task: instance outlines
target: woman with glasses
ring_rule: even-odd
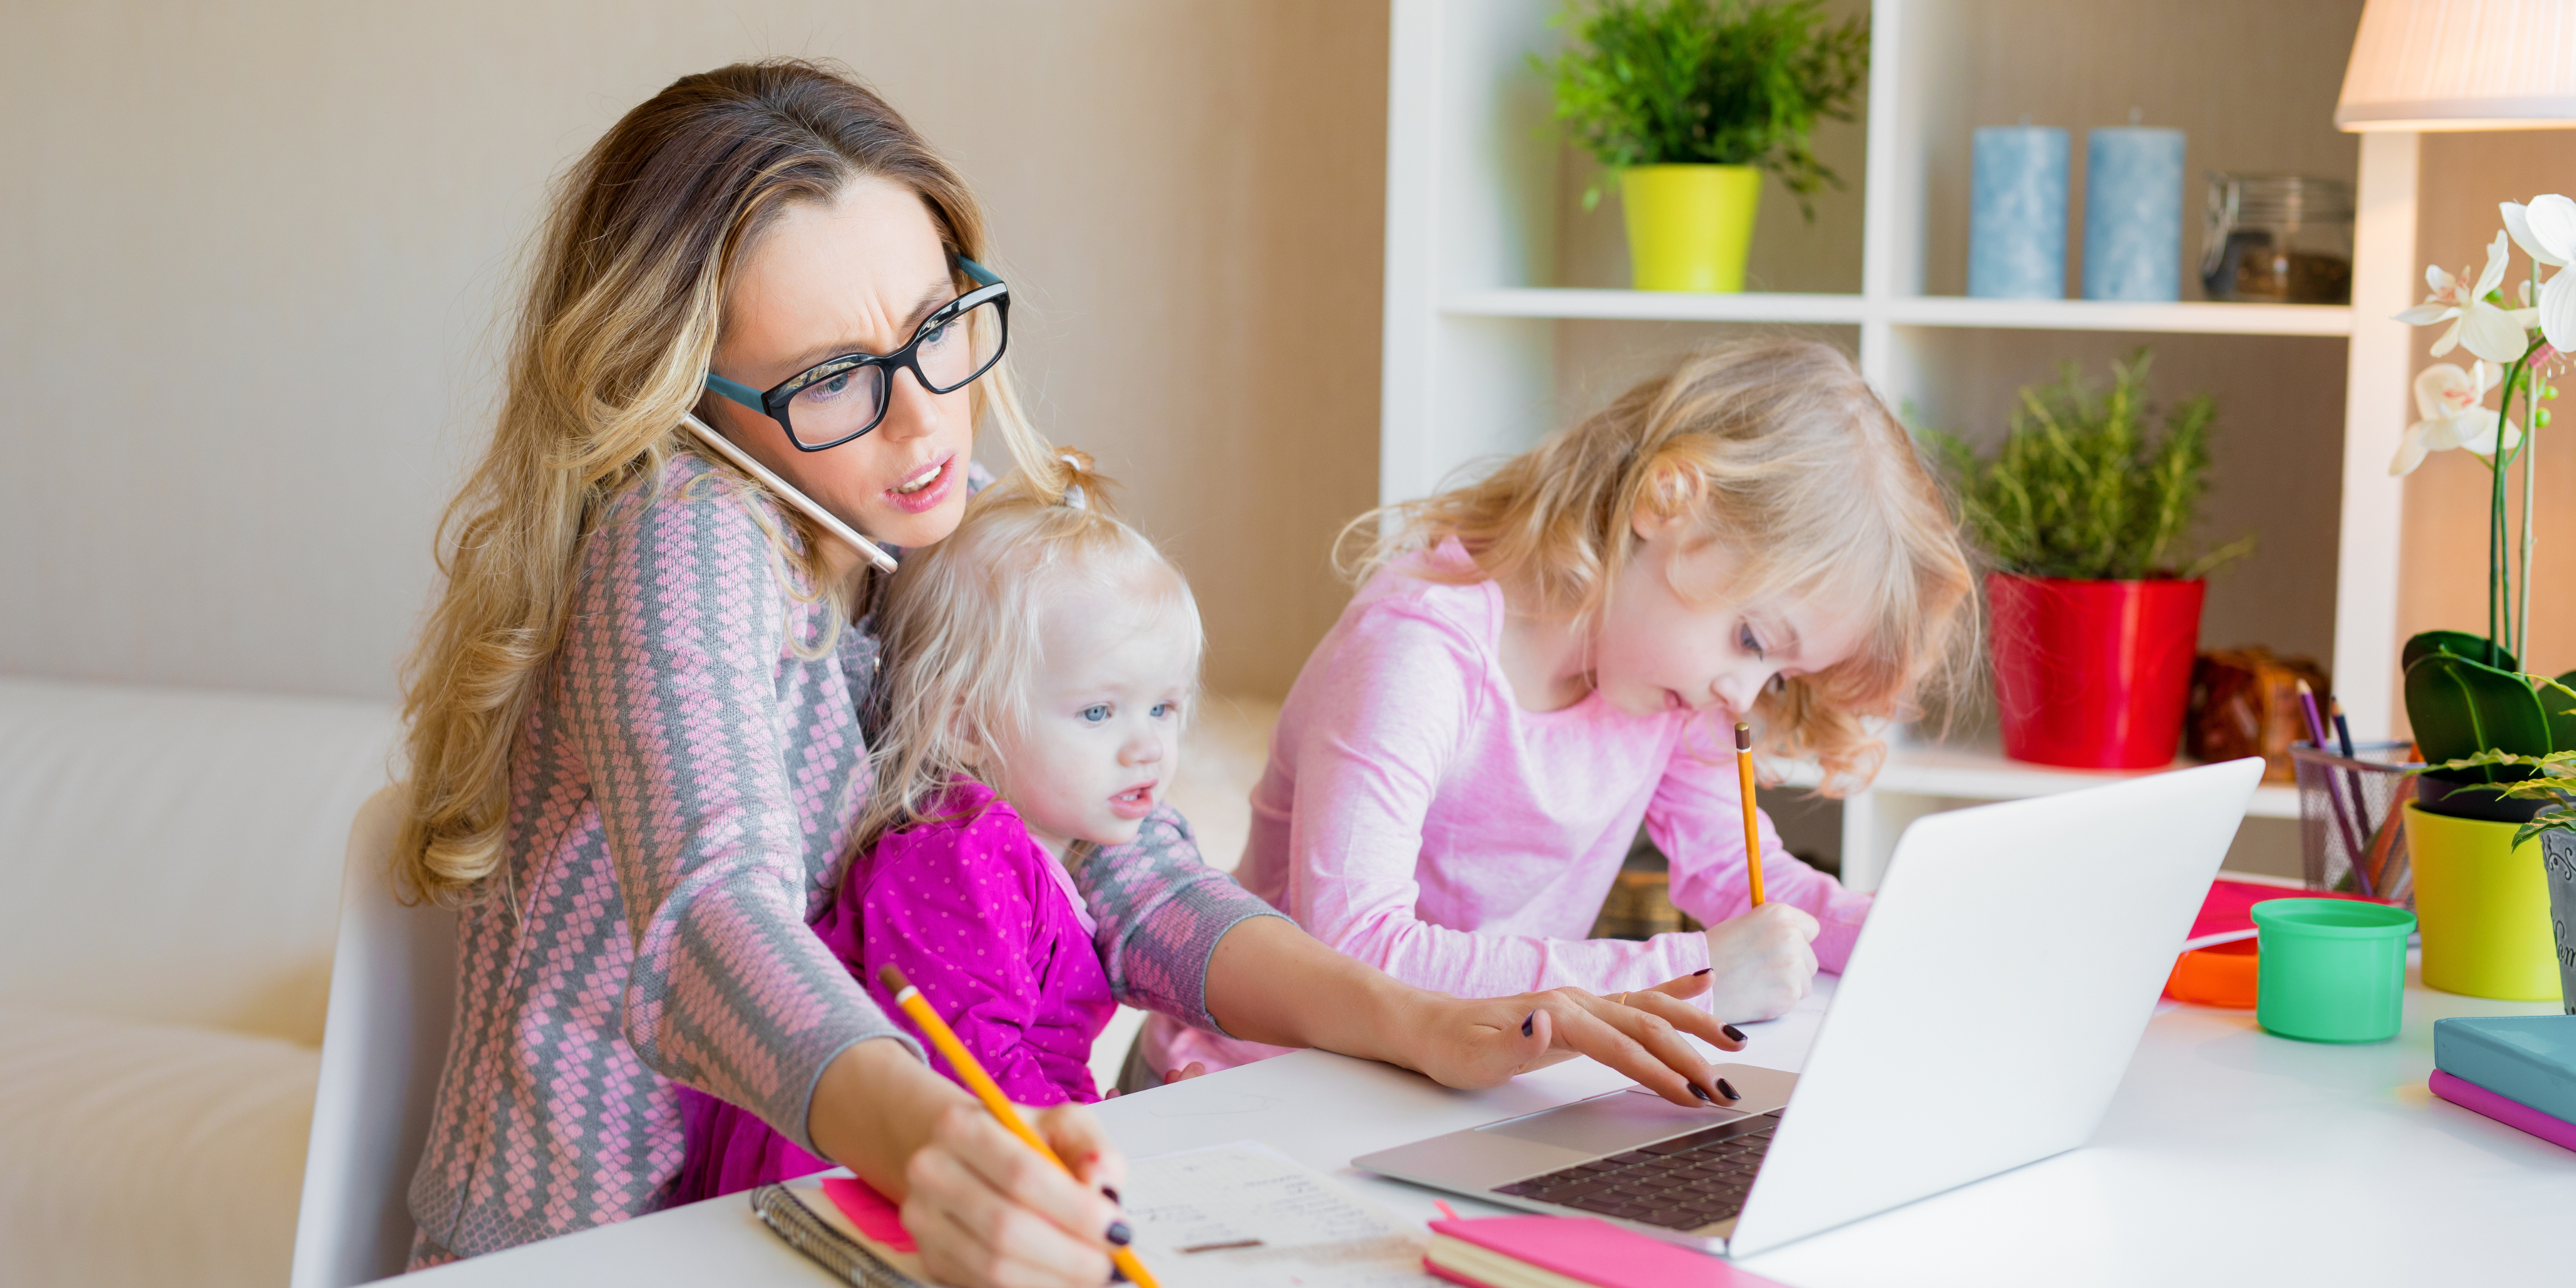
[[[410,809],[396,863],[408,891],[461,909],[457,1018],[422,1160],[410,1192],[416,1265],[473,1255],[650,1211],[670,1197],[688,1139],[675,1083],[743,1107],[896,1198],[934,1273],[955,1285],[1104,1283],[1120,1160],[1078,1106],[1038,1117],[1079,1182],[1045,1168],[922,1059],[805,924],[827,902],[868,787],[861,715],[879,660],[864,619],[884,555],[853,546],[722,459],[736,450],[870,541],[899,549],[937,543],[960,521],[978,425],[1033,481],[1060,487],[1059,466],[1019,413],[1006,377],[1009,288],[989,269],[984,217],[958,175],[873,93],[811,64],[770,62],[683,78],[622,118],[564,179],[536,254],[492,441],[440,538],[447,582],[408,674]],[[1600,1056],[1684,1105],[1705,1068],[1673,1029],[1717,1035],[1707,1015],[1659,993],[1617,1004],[1571,991],[1467,1002],[1414,990],[1324,948],[1197,859],[1185,822],[1165,811],[1138,846],[1085,863],[1081,880],[1109,981],[1122,1000],[1258,1042],[1317,1046],[1405,1064],[1456,1086],[1492,1085],[1558,1049]],[[682,428],[694,412],[727,446],[702,456]]]

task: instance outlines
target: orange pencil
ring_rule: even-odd
[[[896,1004],[914,1021],[985,1107],[1015,1136],[1069,1176],[1072,1172],[1023,1118],[981,1065],[918,990],[910,985],[898,968],[890,964],[880,967],[879,980],[896,995]],[[1158,1288],[1158,1284],[1130,1248],[1113,1248],[1111,1258],[1127,1279],[1143,1288]]]
[[[1751,904],[1757,908],[1766,901],[1762,866],[1761,847],[1756,809],[1756,782],[1752,751],[1752,732],[1748,723],[1738,722],[1735,727],[1735,743],[1747,856]]]

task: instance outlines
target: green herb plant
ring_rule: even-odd
[[[1610,183],[1626,167],[1668,164],[1755,165],[1779,177],[1812,221],[1812,196],[1828,183],[1840,188],[1842,179],[1813,155],[1808,138],[1818,118],[1852,121],[1854,101],[1866,78],[1869,40],[1865,18],[1830,24],[1818,0],[1597,0],[1589,5],[1572,0],[1554,21],[1570,31],[1569,47],[1553,62],[1532,58],[1554,80],[1556,116],[1608,171]],[[1603,184],[1595,182],[1584,195],[1587,210],[1597,203]]]
[[[2164,416],[2161,434],[2150,434],[2146,382],[2152,354],[2143,350],[2113,363],[2111,389],[2100,393],[2068,362],[2057,384],[2024,387],[1998,454],[1983,461],[1960,438],[1934,430],[1924,433],[1953,480],[1963,523],[2005,571],[2033,577],[2123,580],[2165,576],[2196,578],[2252,550],[2250,536],[2187,560],[2185,540],[2205,492],[2215,403],[2205,394],[2187,399]]]

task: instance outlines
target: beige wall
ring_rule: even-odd
[[[2453,272],[2482,270],[2487,245],[2502,226],[2496,204],[2505,200],[2528,201],[2539,192],[2576,193],[2576,131],[2423,135],[2419,189],[2418,263],[2440,263]],[[2483,635],[2487,628],[2486,586],[2491,473],[2483,462],[2460,451],[2434,453],[2405,483],[2399,609],[2401,633],[2444,627]],[[2561,412],[2557,423],[2534,436],[2539,480],[2533,525],[2538,535],[2527,667],[2553,676],[2576,666],[2576,601],[2565,589],[2576,584],[2576,462],[2565,435],[2572,422]],[[2428,354],[2442,328],[2418,328],[2413,369],[2448,360],[2465,368],[2476,359],[2463,348],[2438,360]],[[2516,247],[2505,288],[2509,298],[2530,263]],[[2510,506],[2519,525],[2522,471],[2518,464],[2511,474]],[[2576,384],[2561,371],[2562,408],[2576,408]],[[2528,428],[2517,401],[2514,420]]]
[[[1387,25],[1384,0],[1283,4],[1194,0],[1042,0],[356,5],[277,0],[252,6],[23,2],[0,7],[0,437],[0,672],[383,696],[431,583],[430,526],[483,426],[498,307],[549,177],[623,111],[677,75],[740,58],[779,54],[838,57],[872,80],[967,171],[990,204],[1018,307],[1015,355],[1047,428],[1129,481],[1130,512],[1178,553],[1196,583],[1212,637],[1211,680],[1224,691],[1279,694],[1342,602],[1324,559],[1331,532],[1374,497]]]

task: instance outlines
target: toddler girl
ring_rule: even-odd
[[[905,555],[877,616],[886,655],[903,660],[888,678],[870,798],[850,866],[815,930],[901,1026],[912,1027],[878,979],[880,966],[898,965],[1014,1101],[1035,1106],[1100,1099],[1087,1067],[1092,1044],[1116,1009],[1093,939],[1095,925],[1066,870],[1100,847],[1131,844],[1174,775],[1184,713],[1195,692],[1202,633],[1187,582],[1142,536],[1107,513],[1087,460],[1069,452],[1065,501],[1048,502],[1013,478],[975,496],[955,536]],[[747,1111],[683,1088],[687,1144],[679,1197],[683,1202],[828,1168]],[[955,1072],[923,1041],[930,1064],[952,1080]]]
[[[1731,725],[1753,721],[1767,755],[1820,761],[1831,792],[1868,780],[1883,752],[1861,720],[1897,715],[1964,632],[1971,577],[1943,498],[1906,433],[1839,351],[1812,342],[1729,344],[1683,362],[1476,483],[1377,513],[1360,592],[1310,658],[1287,699],[1253,803],[1252,831],[1238,879],[1324,941],[1407,982],[1468,997],[1572,985],[1606,993],[1706,970],[1719,1018],[1769,1019],[1805,996],[1816,968],[1841,969],[1869,903],[1788,855],[1762,822],[1767,905],[1751,914]],[[1584,939],[1642,824],[1670,862],[1672,902],[1710,928],[1638,941]],[[1196,1060],[1216,1069],[1278,1052],[1154,1017],[1143,1040],[1141,1080]]]

